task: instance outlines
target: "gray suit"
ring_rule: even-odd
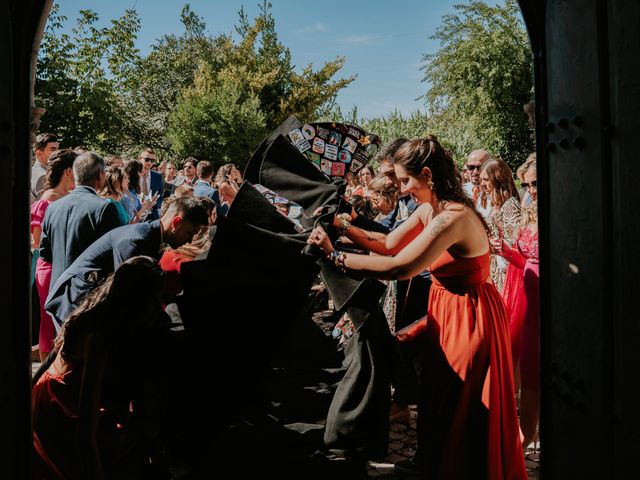
[[[47,208],[42,227],[42,233],[40,253],[42,259],[52,264],[51,285],[55,284],[57,279],[93,242],[112,229],[120,226],[116,205],[99,197],[91,187],[79,185],[68,195],[59,200],[54,202]]]

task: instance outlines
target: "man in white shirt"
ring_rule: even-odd
[[[482,214],[486,219],[491,211],[491,202],[489,198],[486,199],[486,206],[482,208],[482,192],[480,184],[480,173],[483,165],[490,158],[490,154],[486,150],[478,149],[479,150],[474,150],[469,154],[466,165],[469,174],[470,182],[463,185],[463,188],[468,196],[472,198],[477,210]]]
[[[59,142],[58,138],[55,134],[47,133],[41,133],[36,137],[35,150],[35,161],[32,167],[31,174],[30,203],[32,204],[41,196],[44,185],[45,176],[48,169],[48,160],[52,153],[59,148]]]

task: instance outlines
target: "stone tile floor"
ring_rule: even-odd
[[[417,413],[414,406],[412,406],[410,420],[393,422],[391,425],[389,436],[389,445],[387,457],[381,462],[369,462],[368,473],[368,478],[380,478],[386,480],[406,480],[406,476],[399,475],[394,472],[394,463],[411,458],[415,451],[416,445],[416,421]],[[532,443],[525,453],[525,462],[530,480],[538,480],[539,476],[539,456],[540,444],[538,441],[535,452]]]

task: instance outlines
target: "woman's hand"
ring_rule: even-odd
[[[498,255],[502,255],[502,246],[503,240],[500,238],[490,238],[490,243],[491,253],[494,254]]]
[[[318,246],[322,250],[325,255],[329,255],[334,249],[328,236],[322,227],[315,227],[312,231],[307,241],[308,244]]]

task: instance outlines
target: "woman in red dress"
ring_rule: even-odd
[[[160,297],[164,283],[163,274],[156,261],[149,257],[137,256],[126,261],[98,287],[88,294],[66,320],[56,341],[56,358],[35,382],[32,392],[32,417],[34,450],[33,479],[59,479],[152,478],[141,475],[149,463],[143,443],[142,421],[146,412],[136,403],[148,366],[144,360],[149,351],[141,346],[152,341],[154,332],[160,329],[167,319],[161,310]]]
[[[537,175],[535,154],[532,154],[518,170],[523,186],[527,187],[531,202],[523,207],[521,226],[515,245],[511,246],[504,241],[498,245],[494,245],[496,253],[506,259],[509,263],[506,275],[503,296],[509,317],[514,370],[519,373],[520,383],[520,424],[523,436],[523,448],[527,447],[537,436],[539,400],[539,335],[538,331],[539,309],[539,270],[537,208]]]
[[[527,477],[519,435],[514,395],[508,320],[502,299],[489,277],[490,247],[485,224],[463,191],[450,155],[433,136],[406,142],[394,156],[394,168],[404,194],[411,194],[423,205],[402,225],[387,236],[385,241],[389,250],[398,250],[394,256],[368,256],[335,251],[326,233],[319,227],[312,231],[308,243],[318,246],[340,268],[359,271],[367,275],[384,279],[408,279],[427,269],[431,272],[433,284],[429,296],[428,316],[422,321],[423,366],[419,374],[421,385],[418,418],[418,449],[411,465],[430,479],[522,479]],[[350,223],[343,218],[341,230],[348,231]]]

